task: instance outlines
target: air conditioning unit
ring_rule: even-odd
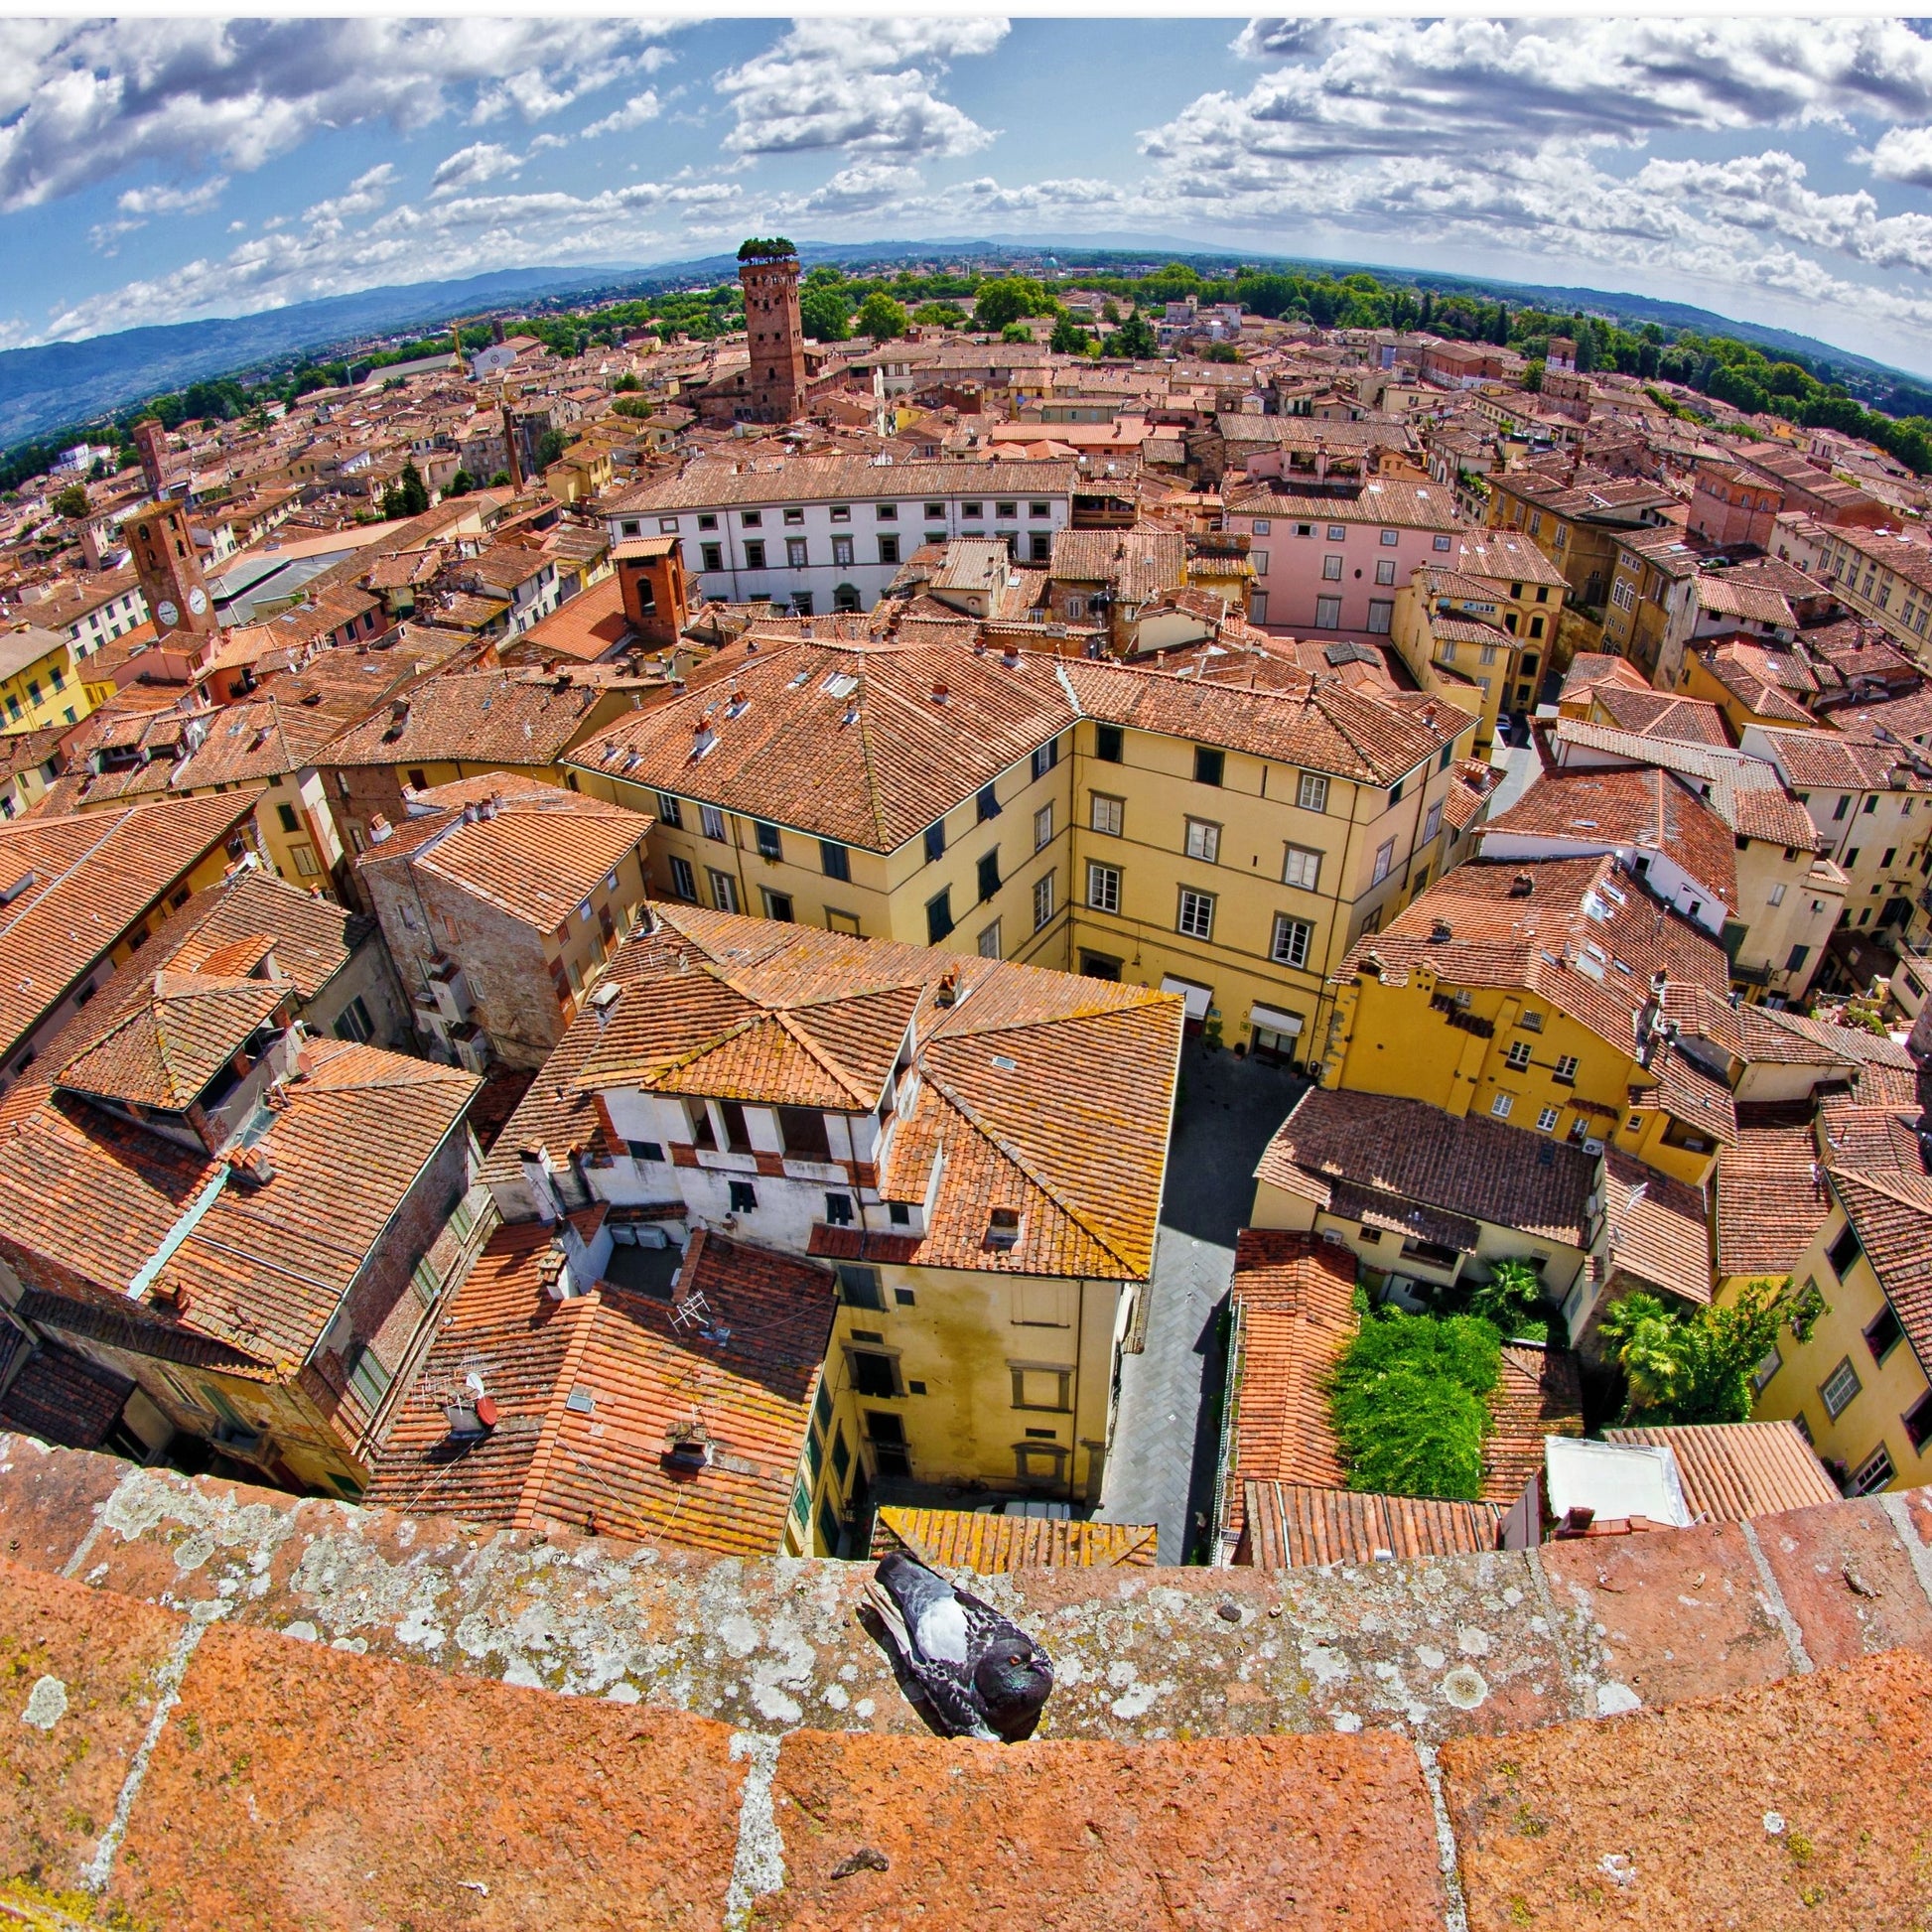
[[[428,990],[442,1016],[451,1023],[460,1023],[469,1019],[474,1011],[474,1003],[463,971],[458,962],[446,956],[439,956],[432,962],[427,974]]]
[[[491,1055],[487,1037],[474,1022],[468,1022],[450,1029],[449,1043],[460,1064],[473,1073],[482,1076],[487,1069]]]
[[[1587,1155],[1593,1157],[1601,1156],[1604,1151],[1604,1143],[1601,1139],[1593,1138],[1587,1138],[1583,1143],[1583,1149]]]

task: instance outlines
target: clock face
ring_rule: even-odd
[[[171,601],[163,600],[157,608],[156,615],[163,627],[172,627],[179,621],[180,614],[177,608]]]
[[[187,601],[190,611],[198,617],[207,609],[207,599],[205,591],[198,586],[189,591]]]

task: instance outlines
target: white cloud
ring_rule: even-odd
[[[661,111],[661,103],[654,89],[648,89],[632,96],[617,109],[582,128],[580,138],[587,140],[634,129],[658,117]]]
[[[495,143],[476,143],[450,155],[438,166],[432,178],[431,194],[439,198],[465,192],[504,176],[516,174],[524,164],[524,158]]]
[[[744,156],[832,150],[915,158],[964,155],[986,146],[995,135],[935,91],[938,77],[951,59],[991,54],[1008,34],[1008,22],[996,19],[843,19],[800,20],[766,52],[716,76],[715,84],[732,102],[737,121],[724,143],[727,150]]]
[[[0,211],[42,204],[145,164],[165,175],[249,172],[325,128],[378,119],[411,133],[456,110],[488,119],[511,113],[540,119],[618,78],[662,65],[664,24],[567,19],[183,19],[135,17],[108,21],[0,21]]]
[[[1932,127],[1922,126],[1889,128],[1868,153],[1862,152],[1854,157],[1869,167],[1873,175],[1882,180],[1920,187],[1932,187]]]

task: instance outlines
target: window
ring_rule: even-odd
[[[1787,959],[1787,971],[1796,972],[1804,966],[1810,950],[1808,946],[1801,944],[1792,946]]]
[[[960,511],[962,518],[969,520],[979,521],[984,519],[983,503],[975,501],[962,503]]]
[[[981,931],[976,942],[976,949],[979,956],[996,960],[1003,957],[1001,923],[997,919]]]
[[[1224,753],[1218,749],[1196,746],[1194,750],[1194,767],[1193,774],[1195,782],[1218,787],[1222,784],[1224,772]]]
[[[927,827],[924,836],[924,855],[927,863],[933,863],[942,857],[946,849],[945,823],[941,819]]]
[[[847,1307],[882,1312],[886,1308],[879,1271],[872,1267],[848,1263],[837,1264],[836,1271],[842,1301]]]
[[[1344,558],[1338,553],[1330,553],[1322,558],[1321,577],[1327,581],[1339,581],[1342,576]]]
[[[1381,600],[1370,600],[1366,627],[1370,633],[1388,634],[1392,627],[1393,605],[1391,601]]]
[[[761,511],[758,510],[741,512],[741,525],[745,528],[761,527]]]
[[[825,876],[843,882],[850,882],[849,849],[837,842],[820,840],[821,869]]]
[[[1552,1078],[1561,1084],[1575,1085],[1580,1063],[1578,1055],[1567,1054],[1557,1057]]]
[[[1185,852],[1189,858],[1211,864],[1217,862],[1220,827],[1211,822],[1188,818],[1185,822]]]
[[[1540,1131],[1549,1132],[1557,1128],[1561,1115],[1561,1108],[1546,1106],[1539,1111],[1537,1126]]]
[[[1431,804],[1426,814],[1421,842],[1426,844],[1435,838],[1440,830],[1444,808],[1443,803],[1439,800]]]
[[[1119,763],[1124,761],[1124,733],[1121,727],[1103,724],[1096,726],[1095,755],[1099,760]]]
[[[895,522],[897,518],[897,505],[882,503],[876,506],[876,520],[882,522]],[[832,514],[833,520],[850,520],[850,506],[833,506]]]
[[[1311,950],[1313,928],[1311,923],[1279,913],[1275,918],[1271,946],[1271,958],[1277,963],[1299,968],[1307,966]]]
[[[1215,899],[1214,896],[1183,887],[1180,891],[1176,930],[1185,935],[1204,941],[1211,939]]]
[[[924,517],[930,521],[938,521],[944,519],[946,512],[946,505],[942,502],[927,502],[924,506]]]
[[[1051,550],[1050,539],[1045,533],[1035,532],[1030,536],[1030,561],[1036,564],[1049,563]]]
[[[1252,520],[1252,533],[1256,535],[1270,535],[1272,530],[1272,519],[1264,517],[1257,517]]]
[[[1532,1050],[1531,1042],[1523,1039],[1511,1043],[1506,1056],[1506,1062],[1509,1067],[1518,1070],[1526,1069],[1530,1065]]]
[[[1492,1116],[1498,1118],[1507,1118],[1512,1110],[1514,1095],[1499,1092],[1493,1097],[1490,1111]]]
[[[1011,520],[1017,517],[1018,513],[1017,504],[1012,501],[997,501],[995,507],[995,517],[999,520]]]
[[[1319,813],[1324,812],[1328,791],[1328,780],[1325,775],[1304,771],[1300,776],[1298,791],[1298,803],[1301,808]]]
[[[842,1191],[828,1190],[825,1195],[826,1210],[825,1219],[828,1225],[838,1227],[851,1226],[854,1217],[853,1202],[851,1194]]]
[[[1046,925],[1053,915],[1055,904],[1054,872],[1048,871],[1035,885],[1033,897],[1034,929],[1037,931]]]
[[[294,807],[287,803],[278,803],[276,809],[281,828],[286,833],[295,834],[300,829],[298,817]]]
[[[860,1396],[875,1399],[896,1399],[903,1394],[898,1378],[897,1360],[893,1355],[875,1350],[848,1346],[846,1351],[855,1391]],[[868,1423],[875,1427],[887,1418],[868,1415]],[[898,1451],[903,1455],[902,1440]],[[890,1419],[897,1425],[897,1417]]]
[[[1888,1302],[1878,1314],[1863,1331],[1865,1342],[1875,1361],[1882,1362],[1890,1351],[1902,1338],[1902,1326]]]
[[[927,943],[936,945],[945,939],[953,929],[953,919],[950,907],[950,889],[946,888],[926,902]]]
[[[1070,1389],[1073,1371],[1069,1368],[1011,1365],[1014,1408],[1066,1413],[1070,1411]]]
[[[371,1017],[363,1000],[358,995],[350,1000],[337,1020],[332,1031],[336,1037],[364,1044],[372,1037],[374,1030]]]
[[[671,856],[668,861],[673,895],[683,900],[695,903],[697,897],[693,869],[688,861],[680,857]]]
[[[1922,1451],[1932,1436],[1932,1392],[1927,1392],[1901,1419],[1909,1440],[1915,1450]]]
[[[755,832],[757,849],[761,857],[771,861],[779,861],[782,856],[781,840],[778,826],[766,822],[755,820]]]
[[[773,891],[768,888],[759,888],[765,917],[777,922],[792,922],[794,915],[793,900],[790,895]]]
[[[717,869],[707,869],[715,909],[736,914],[740,909],[737,882],[732,875]]]
[[[1862,1389],[1862,1383],[1848,1357],[1843,1359],[1820,1386],[1820,1394],[1830,1418],[1835,1421],[1840,1418]]]
[[[996,847],[979,857],[976,868],[979,900],[983,903],[997,895],[1001,885],[998,854]]]
[[[911,1476],[911,1464],[900,1418],[893,1413],[866,1411],[864,1415],[868,1442],[871,1448],[877,1472],[881,1478],[905,1478]]]
[[[806,539],[800,538],[786,539],[787,568],[800,569],[807,567],[808,561],[808,544]]]
[[[1889,1485],[1894,1480],[1895,1470],[1888,1450],[1882,1443],[1853,1473],[1851,1479],[1851,1494],[1862,1496],[1876,1493]]]
[[[1090,862],[1087,871],[1087,902],[1089,907],[1108,913],[1118,913],[1120,906],[1121,871],[1117,868]]]
[[[883,565],[897,566],[899,561],[899,541],[897,535],[882,533],[878,538],[879,562]]]
[[[366,1343],[358,1342],[353,1345],[347,1368],[348,1381],[367,1410],[372,1411],[379,1406],[393,1378],[392,1372]]]
[[[1395,842],[1392,838],[1377,849],[1372,874],[1371,885],[1379,884],[1388,877],[1392,869],[1395,850]]]
[[[723,568],[723,549],[720,543],[705,543],[700,546],[701,558],[701,572],[720,572]]]
[[[1053,739],[1034,751],[1031,759],[1032,778],[1036,782],[1043,778],[1056,766],[1058,759],[1058,739]]]
[[[742,1214],[756,1211],[758,1203],[755,1186],[749,1181],[733,1179],[728,1183],[730,1211],[734,1214]]]
[[[761,541],[746,541],[745,546],[745,566],[748,571],[762,571],[765,567],[765,544]]]
[[[1393,559],[1377,560],[1375,571],[1375,581],[1378,586],[1393,586],[1396,580],[1396,565]]]
[[[1283,876],[1283,884],[1311,892],[1318,889],[1321,860],[1319,852],[1290,844],[1286,846]]]
[[[1050,803],[1036,810],[1034,817],[1035,851],[1039,851],[1052,841],[1053,833],[1053,811]]]
[[[835,567],[851,567],[854,562],[854,541],[850,534],[834,534],[832,541],[832,561]]]
[[[1091,795],[1090,824],[1093,831],[1111,836],[1121,836],[1124,804],[1121,798],[1095,793]]]
[[[1848,1222],[1828,1251],[1828,1260],[1835,1274],[1843,1281],[1862,1252],[1856,1231]]]
[[[1753,1394],[1761,1394],[1782,1366],[1783,1360],[1780,1349],[1774,1344],[1754,1370],[1752,1378]]]
[[[1339,597],[1318,597],[1316,603],[1315,628],[1339,629],[1341,605]]]
[[[977,821],[983,823],[1000,815],[1001,808],[995,784],[989,783],[980,790],[976,799]]]
[[[673,795],[658,790],[656,797],[660,825],[672,829],[682,829],[682,823],[680,801]]]
[[[703,803],[700,807],[701,830],[705,838],[721,842],[728,838],[725,816],[717,807]]]

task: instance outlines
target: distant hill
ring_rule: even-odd
[[[0,449],[100,418],[139,400],[207,378],[286,367],[293,358],[348,349],[375,338],[431,330],[454,320],[524,304],[647,293],[695,280],[721,280],[736,274],[735,255],[721,254],[673,263],[510,270],[465,279],[383,287],[241,317],[146,328],[70,342],[0,351]],[[987,263],[1053,254],[1062,267],[1122,268],[1178,259],[1204,269],[1240,264],[1341,274],[1365,269],[1387,282],[1565,312],[1582,309],[1620,321],[1730,336],[1823,366],[1867,401],[1903,400],[1915,408],[1932,404],[1926,380],[1806,336],[1733,319],[1693,306],[1624,292],[1519,283],[1403,268],[1203,248],[1173,237],[1104,234],[899,240],[800,245],[807,260],[848,264],[965,258]]]

